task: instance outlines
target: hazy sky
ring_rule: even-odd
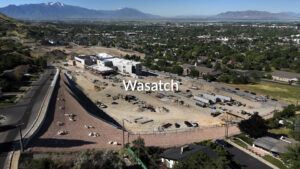
[[[272,12],[284,12],[288,11],[300,13],[300,0],[60,0],[59,2],[71,5],[85,7],[85,8],[107,10],[116,9],[126,7],[135,8],[144,12],[164,16],[192,15],[209,15],[216,14],[221,12],[243,10],[262,10]],[[12,4],[18,5],[22,4],[39,3],[51,2],[51,0],[0,0],[0,7],[3,7]]]

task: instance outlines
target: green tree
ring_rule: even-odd
[[[176,65],[172,67],[172,73],[179,74],[177,75],[182,75],[183,71],[183,68],[180,66]]]
[[[288,147],[288,152],[286,153],[281,154],[281,157],[285,163],[286,164],[288,165],[290,169],[299,169],[300,167],[300,145],[299,143],[297,144],[296,145],[292,147]]]
[[[251,137],[257,138],[260,137],[264,136],[267,132],[267,127],[264,120],[261,116],[258,115],[258,113],[254,113],[249,119],[243,120],[238,124],[239,129],[243,132],[247,134]]]
[[[191,69],[190,76],[193,77],[199,77],[199,71],[194,69],[192,71]]]
[[[187,156],[184,160],[180,161],[174,165],[174,169],[213,169],[221,169],[225,168],[226,164],[224,161],[225,160],[220,158],[216,160],[214,160],[210,159],[204,152],[200,151],[195,153],[194,153]]]

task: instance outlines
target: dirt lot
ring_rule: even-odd
[[[27,151],[43,151],[47,152],[52,151],[72,151],[88,149],[120,149],[122,145],[116,145],[108,144],[109,141],[113,141],[122,144],[122,130],[116,128],[88,114],[72,95],[72,93],[65,83],[68,83],[62,74],[61,79],[57,88],[54,93],[55,99],[51,102],[46,120],[41,127],[41,129],[35,138],[29,143]],[[170,133],[158,134],[130,134],[129,137],[127,132],[125,132],[125,143],[130,142],[141,136],[145,141],[145,145],[150,146],[171,147],[198,142],[204,140],[222,138],[224,137],[225,129],[224,127],[215,127],[213,128],[201,129],[193,130],[189,132]],[[238,127],[233,126],[229,128],[229,135],[239,134]],[[64,114],[75,114],[74,121],[70,121],[68,117]],[[94,137],[88,136],[90,132],[100,133],[98,137]],[[67,131],[67,134],[63,135],[58,135],[58,131]],[[87,125],[92,126],[92,128],[88,129],[84,126]],[[59,122],[64,123],[59,126]]]
[[[132,55],[134,54],[141,57],[142,58],[144,58],[145,55],[141,53],[133,51],[127,50],[122,50],[115,48],[109,48],[98,46],[88,47],[76,45],[70,48],[63,46],[53,46],[33,47],[32,50],[33,55],[44,55],[48,52],[55,50],[60,50],[67,54],[74,54],[87,55],[101,53],[109,53],[112,55],[121,57],[127,55],[125,54]]]
[[[119,86],[123,85],[122,79],[131,80],[136,80],[144,82],[157,82],[161,80],[164,82],[170,82],[169,78],[162,76],[149,76],[142,79],[135,79],[131,77],[126,77],[118,74],[110,79],[104,79],[99,75],[95,75],[87,71],[84,71],[75,67],[70,66],[65,68],[71,71],[76,82],[89,98],[96,103],[98,101],[107,106],[107,108],[100,108],[116,120],[121,124],[125,119],[124,123],[126,129],[134,133],[156,133],[160,131],[177,132],[191,129],[184,124],[184,121],[195,122],[199,124],[199,128],[204,128],[224,125],[227,117],[225,113],[219,109],[220,107],[228,109],[233,114],[239,116],[239,117],[228,115],[228,121],[237,122],[244,118],[248,118],[250,117],[239,113],[242,110],[246,111],[250,113],[259,112],[261,116],[268,114],[275,109],[275,106],[271,106],[266,104],[243,98],[233,94],[215,88],[209,85],[205,85],[183,79],[182,84],[178,88],[183,92],[179,93],[169,92],[154,92],[150,93],[135,91],[127,91]],[[217,109],[213,110],[210,108],[203,108],[195,105],[193,97],[189,98],[185,97],[186,93],[185,90],[191,90],[190,94],[195,94],[211,92],[220,94],[232,97],[235,101],[236,99],[247,106],[232,106],[216,104]],[[121,98],[113,100],[113,96],[124,95],[129,94],[134,96],[139,100],[129,102]],[[217,117],[213,117],[209,114],[214,111],[218,111],[223,113]],[[140,108],[140,107],[151,105],[156,112],[152,112],[150,109]],[[199,90],[188,89],[191,86],[195,86],[199,88]],[[158,93],[166,95],[162,98],[156,97]],[[162,126],[168,123],[172,125],[164,129]],[[99,86],[99,91],[94,89],[94,85]],[[178,123],[180,127],[176,128],[174,123]],[[119,104],[112,104],[112,102],[116,102]],[[183,100],[182,104],[179,102]],[[107,96],[108,93],[110,97]]]

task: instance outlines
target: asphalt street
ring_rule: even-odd
[[[32,125],[38,115],[40,109],[44,98],[51,84],[50,75],[52,72],[55,73],[55,69],[47,69],[40,78],[40,79],[32,84],[32,87],[18,103],[14,105],[0,107],[1,114],[5,115],[6,119],[5,123],[2,123],[0,127],[0,169],[3,169],[5,161],[9,152],[12,151],[14,143],[19,140],[19,130],[13,126],[23,123],[25,124],[21,127],[23,136],[28,132]]]
[[[272,168],[265,164],[255,158],[244,152],[233,146],[225,147],[225,148],[232,156],[232,160],[239,163],[243,168],[248,169],[272,169]]]

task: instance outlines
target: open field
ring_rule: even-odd
[[[126,129],[134,133],[154,133],[163,131],[170,132],[188,131],[194,127],[187,127],[184,122],[186,121],[198,123],[200,128],[221,126],[225,124],[226,114],[222,109],[226,109],[234,115],[229,115],[228,120],[232,122],[238,122],[249,117],[240,113],[241,110],[251,113],[258,112],[263,116],[268,114],[273,111],[276,106],[268,103],[257,102],[253,100],[247,99],[225,91],[216,88],[208,84],[201,84],[197,82],[193,82],[182,77],[182,83],[179,87],[180,93],[168,92],[153,92],[149,93],[137,91],[126,91],[122,88],[123,84],[121,79],[130,80],[137,80],[143,82],[157,82],[161,80],[163,82],[170,82],[170,77],[161,75],[155,76],[146,76],[141,79],[136,79],[131,77],[120,75],[111,76],[111,78],[105,79],[100,75],[95,75],[88,71],[71,66],[66,66],[64,69],[71,71],[75,81],[84,93],[95,103],[100,102],[107,106],[107,108],[100,108],[113,118],[120,124],[124,123]],[[213,110],[209,107],[203,108],[195,105],[196,101],[192,98],[186,97],[186,94],[196,95],[201,93],[203,94],[209,92],[215,93],[231,97],[235,100],[239,101],[246,106],[226,105],[222,105],[218,102],[215,106],[217,109]],[[116,96],[124,96],[129,94],[135,96],[135,101],[127,101],[121,97]],[[211,113],[216,111],[222,114],[216,117],[211,116]],[[188,89],[191,86],[195,86],[199,88],[199,90]],[[158,95],[162,95],[164,96],[159,98]],[[180,127],[175,126],[176,122]],[[113,99],[114,95],[117,99]],[[97,86],[97,91],[94,87]],[[185,91],[190,90],[189,93]],[[116,104],[111,103],[116,102]]]
[[[251,92],[255,92],[259,94],[265,95],[269,95],[269,96],[277,99],[289,104],[296,104],[297,99],[300,99],[299,97],[300,95],[300,88],[298,87],[284,85],[267,82],[260,82],[256,84],[239,85],[241,84],[223,84],[225,85],[236,88],[240,88],[242,90],[247,90]]]

